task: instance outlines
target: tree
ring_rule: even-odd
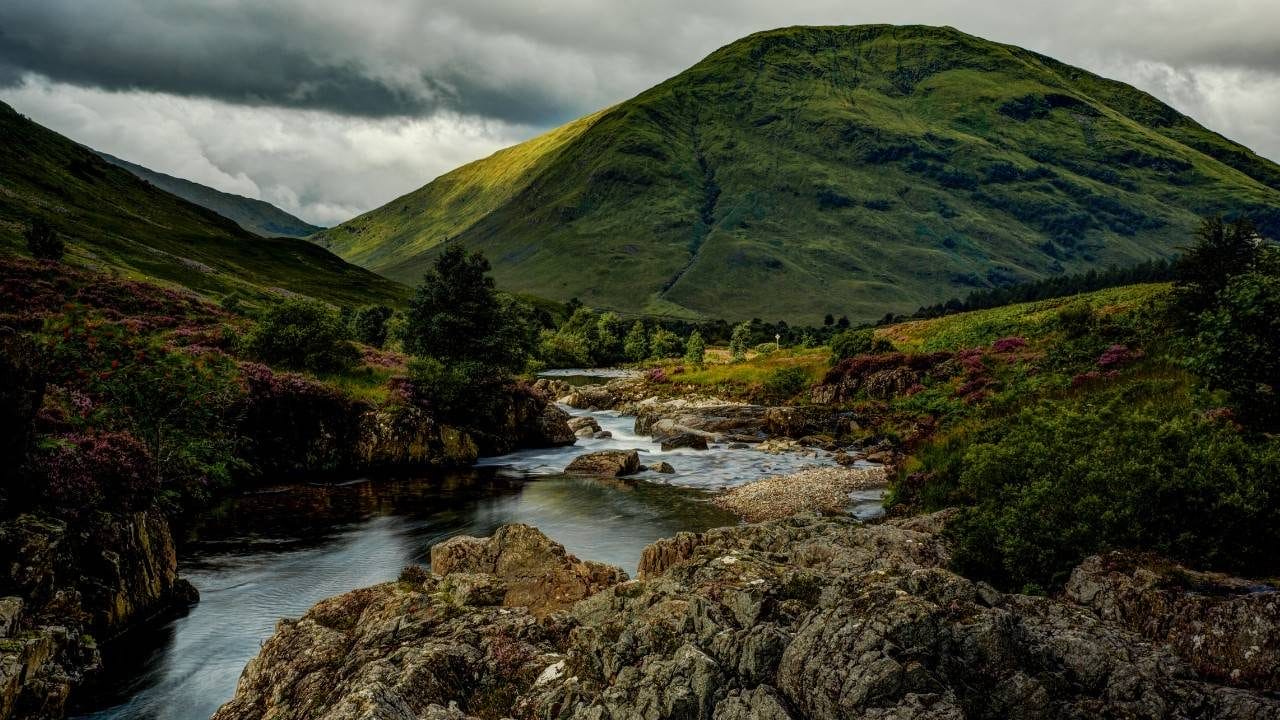
[[[404,340],[405,350],[414,355],[436,358],[444,362],[475,362],[483,364],[496,374],[514,373],[522,369],[537,340],[535,327],[528,306],[516,300],[502,297],[495,291],[488,261],[478,252],[468,255],[460,245],[450,244],[435,261],[410,301]]]
[[[835,326],[840,329],[848,329],[850,326],[850,321],[847,316],[842,315],[838,320]]]
[[[65,253],[65,244],[54,229],[43,218],[34,218],[30,227],[26,232],[25,237],[28,249],[35,258],[47,260],[60,261]]]
[[[623,358],[625,324],[621,317],[613,312],[605,312],[600,316],[597,326],[597,332],[599,340],[599,360],[602,365],[610,365],[614,364]]]
[[[1241,219],[1228,224],[1217,216],[1203,221],[1196,234],[1197,242],[1184,252],[1174,265],[1174,295],[1176,304],[1187,320],[1212,305],[1217,294],[1236,276],[1249,271],[1258,257],[1261,244],[1256,228],[1249,220]]]
[[[646,329],[642,321],[637,320],[632,326],[625,337],[623,351],[626,359],[632,362],[640,362],[649,356],[648,338]]]
[[[831,313],[827,313],[824,317],[823,323],[825,327],[829,327],[833,325],[835,321],[835,319]]]
[[[1196,346],[1200,350],[1193,360],[1193,369],[1212,387],[1224,389],[1243,420],[1270,429],[1280,427],[1280,275],[1246,273],[1235,278],[1218,294],[1215,306],[1200,315]]]
[[[386,342],[388,333],[387,322],[394,312],[390,307],[383,305],[372,305],[363,307],[355,312],[351,322],[355,337],[358,341],[376,348],[382,348]]]
[[[652,334],[649,341],[651,356],[658,359],[676,357],[682,354],[682,344],[679,337],[674,333],[660,326]]]
[[[288,300],[269,309],[247,339],[247,346],[251,354],[264,362],[297,370],[309,370],[315,372],[333,372],[345,370],[358,362],[359,353],[350,340],[349,328],[341,321],[338,313],[331,306],[312,300]]]
[[[746,359],[746,351],[750,344],[751,336],[751,324],[747,321],[734,326],[730,340],[730,349],[732,357],[735,362],[739,362]]]
[[[688,364],[694,367],[699,368],[703,367],[705,360],[706,345],[701,333],[695,329],[687,339],[684,360]]]

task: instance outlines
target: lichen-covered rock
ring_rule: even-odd
[[[362,590],[322,603],[298,621],[284,623],[245,672],[235,699],[219,711],[216,720],[438,717],[604,720],[679,718],[714,720],[823,720],[841,718],[1234,718],[1254,720],[1280,717],[1280,699],[1199,676],[1170,646],[1152,642],[1093,608],[1063,599],[1004,594],[946,570],[950,554],[940,536],[947,514],[865,526],[849,519],[807,516],[678,536],[646,549],[639,580],[621,582],[576,603],[566,611],[542,615],[511,607],[459,605],[440,589],[449,576]],[[501,540],[464,540],[440,551],[439,560],[451,572],[493,572],[510,563],[557,566],[555,548],[538,557],[532,529],[520,528]],[[503,562],[500,546],[526,548]]]
[[[1229,682],[1274,691],[1280,690],[1280,589],[1214,573],[1198,572],[1151,557],[1115,552],[1087,559],[1072,574],[1066,588],[1067,597],[1096,611],[1101,617],[1120,624],[1152,640],[1167,644],[1202,675]]]
[[[585,454],[577,457],[565,468],[565,472],[571,474],[592,475],[610,477],[618,477],[633,474],[639,471],[640,462],[638,452],[634,450],[604,450]]]
[[[478,583],[469,576],[490,576],[501,582],[501,604],[528,608],[539,617],[566,607],[605,588],[627,579],[627,575],[616,567],[593,561],[581,561],[536,529],[522,524],[501,526],[490,538],[456,536],[431,548],[431,564],[434,572],[452,583],[456,575],[467,575],[469,587]]]

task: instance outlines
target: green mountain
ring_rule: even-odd
[[[234,292],[252,302],[280,295],[301,294],[340,304],[357,305],[372,302],[402,303],[409,293],[407,287],[350,264],[326,250],[301,239],[260,237],[210,210],[172,195],[109,163],[90,150],[24,117],[0,102],[0,253],[25,252],[25,233],[33,218],[44,218],[68,243],[68,263],[113,270],[125,275],[185,287],[216,299]]]
[[[306,222],[267,202],[217,190],[188,180],[161,173],[102,152],[97,153],[107,161],[129,171],[140,178],[165,191],[215,212],[234,221],[245,229],[264,237],[305,237],[324,228]]]
[[[1166,256],[1182,244],[1203,213],[1251,214],[1269,235],[1280,236],[1280,167],[1205,128],[1141,91],[1016,47],[991,42],[944,27],[859,26],[788,28],[756,34],[720,49],[687,71],[631,99],[462,168],[312,239],[351,261],[402,281],[416,281],[442,243],[455,240],[486,252],[503,287],[562,300],[574,296],[591,305],[639,312],[813,321],[828,311],[862,319],[908,310],[984,287]]]

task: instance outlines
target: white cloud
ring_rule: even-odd
[[[0,93],[4,100],[36,121],[83,144],[156,170],[240,195],[266,200],[310,222],[327,225],[338,223],[422,185],[439,174],[529,136],[534,130],[493,120],[442,113],[421,119],[348,117],[325,112],[241,106],[213,100],[142,92],[113,92],[55,83],[30,75],[21,86]]]

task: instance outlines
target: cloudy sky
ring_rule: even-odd
[[[229,191],[270,201],[314,223],[334,224],[413,189],[455,166],[631,95],[689,66],[716,48],[753,31],[794,24],[921,23],[949,25],[983,37],[1027,47],[1141,87],[1227,136],[1280,161],[1280,3],[1275,0],[967,0],[739,0],[647,0],[197,0],[3,0],[0,4],[0,98],[39,122],[87,145],[159,170]]]

